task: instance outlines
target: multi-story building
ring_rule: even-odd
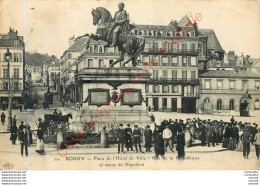
[[[198,92],[199,88],[198,73],[198,62],[206,59],[207,45],[207,37],[201,34],[196,23],[194,24],[192,29],[190,29],[190,19],[185,15],[179,22],[173,21],[167,26],[145,25],[138,25],[131,31],[135,35],[145,37],[146,43],[144,51],[138,62],[140,68],[148,62],[154,59],[158,61],[158,64],[148,71],[152,74],[151,79],[146,85],[146,101],[148,110],[171,112],[194,113],[198,112],[198,99],[199,95]],[[169,40],[175,40],[175,44],[170,43]]]
[[[54,58],[48,66],[47,69],[49,77],[49,81],[50,89],[51,87],[53,91],[57,93],[59,91],[58,87],[59,89],[60,79],[60,65],[59,60],[55,59]]]
[[[8,98],[9,90],[11,90],[12,102],[13,105],[18,105],[16,104],[22,103],[22,93],[24,89],[24,54],[25,54],[23,37],[18,35],[17,31],[14,31],[16,30],[10,28],[9,32],[6,34],[0,34],[0,103],[1,101],[0,106],[1,108],[9,106],[8,105]],[[11,54],[10,65],[10,72],[11,84],[9,84],[8,79],[9,74],[8,69],[8,64],[5,57],[5,53],[7,52],[7,48]]]
[[[75,38],[73,37],[69,39],[70,47],[63,54],[61,58],[61,73],[62,71],[61,82],[63,87],[63,94],[67,100],[74,102],[81,101],[79,97],[77,92],[78,84],[76,80],[74,75],[79,71],[85,68],[100,67],[110,66],[109,65],[106,60],[106,58],[111,58],[108,53],[108,49],[106,48],[104,46],[106,43],[102,41],[97,41],[91,40],[89,43],[89,37],[85,36],[87,37]],[[86,45],[89,44],[89,48],[87,50]]]
[[[201,86],[200,95],[200,109],[199,113],[210,114],[223,114],[230,115],[251,116],[256,115],[257,110],[259,110],[260,90],[260,76],[252,71],[238,70],[211,70],[213,71],[208,71],[200,75]]]
[[[145,48],[143,53],[137,60],[137,66],[142,69],[149,61],[156,59],[159,64],[151,68],[146,68],[152,76],[146,85],[146,102],[148,110],[172,112],[193,113],[198,113],[199,107],[199,91],[198,68],[198,63],[207,63],[208,59],[214,58],[219,60],[223,59],[224,51],[220,45],[213,30],[209,29],[200,30],[195,22],[194,25],[186,15],[178,22],[172,20],[168,26],[154,25],[136,25],[132,32],[133,35],[145,38],[146,42]],[[89,37],[82,37],[79,39],[74,39],[73,43],[69,49],[64,52],[62,59],[62,73],[65,79],[72,80],[66,72],[71,70],[70,65],[76,63],[78,68],[78,73],[84,69],[103,67],[108,67],[118,56],[117,48],[103,47],[106,43],[102,41],[97,41],[91,40],[88,42]],[[81,86],[83,82],[78,82],[79,91],[82,90]],[[170,40],[174,40],[176,44],[169,43]],[[115,67],[119,67],[122,64],[118,63]],[[89,43],[89,47],[86,49],[87,42]],[[68,87],[69,83],[64,85]],[[79,95],[79,96],[84,92],[80,92]],[[70,88],[72,91],[74,88]]]

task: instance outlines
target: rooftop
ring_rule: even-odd
[[[221,51],[223,51],[223,50],[214,31],[213,29],[199,29],[199,31],[203,36],[207,36],[208,38],[207,45],[207,49],[213,49]]]
[[[238,72],[231,70],[215,70],[211,71],[208,71],[204,73],[199,75],[199,77],[204,78],[256,78],[260,79],[260,75],[255,73],[251,71],[238,71]]]

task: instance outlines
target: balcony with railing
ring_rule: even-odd
[[[185,55],[198,55],[199,53],[200,52],[196,49],[182,49],[178,48],[176,49],[168,48],[170,49],[166,48],[145,48],[143,53],[150,53],[155,54],[168,55],[172,54]]]
[[[148,83],[163,83],[178,84],[182,84],[186,85],[184,84],[190,85],[188,84],[193,85],[199,85],[199,80],[195,78],[169,78],[157,77],[159,78],[155,77],[152,77],[149,81]]]

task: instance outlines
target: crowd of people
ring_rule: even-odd
[[[179,119],[171,120],[171,119],[162,121],[159,125],[155,124],[153,132],[149,124],[143,129],[136,125],[134,125],[133,131],[129,123],[125,129],[123,124],[119,124],[119,127],[117,131],[118,153],[122,152],[123,154],[126,147],[127,151],[132,151],[144,153],[142,146],[143,139],[144,141],[145,152],[151,152],[152,146],[154,146],[155,157],[156,159],[160,156],[164,158],[165,153],[170,151],[173,152],[178,151],[178,159],[184,159],[185,155],[185,147],[190,147],[194,145],[194,142],[199,143],[201,146],[214,147],[221,144],[223,148],[226,148],[230,150],[243,151],[243,155],[245,159],[249,159],[250,149],[254,144],[257,158],[259,160],[260,144],[260,130],[257,123],[244,122],[244,123],[236,121],[233,116],[228,123],[221,120],[202,120],[199,118],[187,119],[186,121]],[[32,142],[32,131],[29,124],[22,121],[18,128],[17,125],[17,118],[15,114],[11,119],[12,119],[10,130],[10,140],[12,141],[12,145],[15,145],[17,138],[20,142],[21,146],[21,155],[23,155],[25,149],[26,157],[28,154],[28,148]],[[44,146],[43,137],[46,125],[40,117],[39,120],[37,132],[37,141],[36,152],[40,153],[44,153]],[[1,113],[1,122],[4,126],[6,119],[4,112]],[[58,112],[55,108],[53,114],[62,115],[61,111]],[[154,116],[151,121],[155,121]]]
[[[168,148],[173,152],[175,147],[178,152],[178,158],[183,159],[185,155],[184,147],[192,147],[195,140],[199,142],[201,146],[214,147],[217,145],[221,144],[223,148],[231,150],[243,151],[243,155],[245,159],[249,159],[250,146],[255,144],[255,148],[257,159],[259,159],[260,143],[260,132],[257,124],[255,123],[244,122],[244,123],[235,121],[233,115],[229,122],[225,122],[222,120],[202,120],[198,118],[188,119],[186,121],[179,119],[171,120],[165,120],[161,122],[160,126],[155,125],[154,131],[151,130],[149,125],[147,125],[144,131],[136,125],[134,127],[133,131],[128,123],[126,128],[123,128],[123,124],[119,124],[119,128],[117,133],[118,147],[118,153],[124,152],[124,144],[128,152],[129,150],[133,151],[133,141],[136,152],[143,152],[141,146],[142,138],[144,137],[146,152],[151,152],[152,143],[154,143],[154,150],[156,158],[160,156],[164,157],[165,152],[167,152]]]
[[[27,121],[25,125],[23,120],[20,124],[21,125],[17,126],[17,122],[18,120],[15,114],[11,119],[10,134],[10,138],[12,145],[16,145],[16,140],[20,141],[21,149],[21,153],[22,157],[25,153],[25,156],[28,156],[28,146],[29,148],[32,143],[33,145],[33,136],[32,138],[33,132],[28,122]],[[43,129],[44,125],[41,119],[37,120],[39,121],[38,129],[36,134],[37,136],[37,141],[36,152],[41,153],[45,152],[44,151],[43,134],[44,136]],[[5,123],[6,117],[3,111],[1,115],[1,120],[3,126]]]

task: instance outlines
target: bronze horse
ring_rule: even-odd
[[[134,67],[136,67],[136,61],[138,56],[140,56],[143,51],[145,46],[145,42],[144,38],[138,38],[133,35],[129,33],[124,32],[120,32],[118,36],[118,42],[117,44],[119,52],[119,59],[118,59],[111,64],[110,67],[112,67],[116,64],[122,61],[124,61],[124,56],[126,52],[129,56],[129,58],[122,64],[123,68],[128,62],[132,61],[133,68]],[[112,43],[112,36],[108,35],[109,29],[111,26],[113,22],[110,12],[106,9],[102,7],[98,7],[98,8],[92,10],[93,22],[94,25],[98,25],[98,27],[96,33],[99,36],[95,38],[95,36],[91,36],[89,37],[96,40],[98,39],[103,40],[110,44]]]

